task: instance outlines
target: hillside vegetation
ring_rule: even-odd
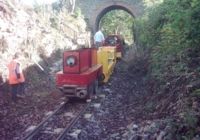
[[[143,108],[152,115],[156,118],[169,118],[173,120],[171,124],[172,127],[170,139],[185,139],[190,140],[199,135],[200,131],[200,79],[200,7],[200,0],[164,0],[164,2],[156,5],[146,10],[146,14],[135,22],[135,26],[134,30],[136,34],[136,41],[138,46],[142,46],[141,50],[146,50],[143,52],[149,52],[144,55],[148,57],[147,78],[149,81],[148,85],[149,87],[149,95],[147,100],[146,98],[146,107]],[[142,58],[138,58],[138,62],[141,62]],[[141,67],[142,70],[145,67]]]
[[[42,74],[42,69],[46,73],[52,72],[51,71],[52,64],[60,59],[61,60],[62,50],[70,49],[74,49],[79,47],[77,40],[81,37],[86,41],[88,46],[90,38],[90,33],[86,31],[86,24],[79,10],[71,13],[66,5],[65,6],[56,4],[52,5],[36,5],[33,7],[29,7],[21,4],[20,2],[8,0],[3,0],[5,1],[0,1],[0,55],[0,84],[2,89],[4,87],[7,76],[7,68],[6,66],[16,52],[20,52],[20,59],[22,63],[23,69],[26,70],[25,74],[29,87],[34,87],[41,86],[42,83],[46,86],[45,82],[41,82],[47,80],[48,75]]]

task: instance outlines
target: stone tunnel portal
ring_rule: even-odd
[[[144,11],[144,7],[143,2],[142,0],[83,0],[76,0],[76,8],[80,8],[80,9],[86,20],[88,24],[88,28],[94,33],[98,28],[101,18],[108,12],[112,10],[118,10],[116,9],[123,10],[124,10],[129,13],[135,18],[136,18],[142,15]]]
[[[93,31],[95,31],[96,32],[99,28],[101,26],[99,26],[101,18],[107,13],[113,10],[123,10],[127,12],[131,15],[132,15],[134,19],[134,13],[131,13],[133,12],[125,7],[118,5],[113,5],[108,7],[107,7],[101,11],[97,16],[96,14],[96,19],[93,25]]]

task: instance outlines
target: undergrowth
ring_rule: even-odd
[[[146,104],[146,109],[151,112],[153,111],[162,113],[163,112],[177,121],[171,125],[175,128],[171,133],[174,139],[181,139],[188,140],[192,139],[199,134],[199,123],[200,109],[199,111],[200,102],[199,98],[200,94],[199,87],[200,89],[200,80],[199,82],[200,69],[200,1],[196,0],[164,0],[162,4],[147,9],[146,14],[135,22],[136,41],[138,45],[142,46],[150,50],[149,55],[148,75],[150,83],[149,88],[153,92],[153,96],[150,97]],[[157,108],[154,108],[154,104],[161,105]]]

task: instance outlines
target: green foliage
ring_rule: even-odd
[[[103,29],[103,31],[106,36],[110,34],[118,34],[122,35],[125,39],[127,41],[131,43],[133,42],[133,31],[131,30],[133,26],[134,20],[132,16],[128,13],[122,10],[112,10],[104,16],[101,20],[100,24]]]
[[[185,122],[188,126],[189,127],[194,129],[196,127],[198,119],[197,118],[195,115],[195,113],[191,110],[187,110],[189,111],[185,112],[184,116],[184,120]]]
[[[81,17],[83,16],[81,12],[81,9],[79,8],[78,7],[75,11],[74,15],[76,18]]]
[[[189,110],[185,112],[184,117],[184,122],[185,126],[188,130],[184,136],[182,136],[183,139],[188,140],[192,139],[195,135],[195,129],[197,126],[198,119],[195,115],[195,112],[189,109]]]
[[[158,82],[160,86],[162,83],[171,82],[171,75],[173,77],[179,75],[186,74],[190,72],[200,71],[198,60],[199,56],[200,44],[200,0],[165,0],[160,4],[155,6],[148,9],[147,10],[145,15],[139,19],[135,21],[135,26],[136,41],[139,46],[143,46],[150,49],[151,53],[150,74],[154,76]],[[174,124],[174,129],[169,137],[177,139],[182,139],[189,140],[193,139],[197,132],[197,127],[199,120],[195,109],[192,108],[193,102],[188,100],[188,105],[183,108],[183,116],[181,116],[181,120],[182,124],[178,123]],[[199,99],[200,95],[200,89],[196,89],[190,94],[190,98]],[[178,86],[176,89],[180,88],[179,85],[174,84],[173,86]],[[182,82],[179,84],[184,84],[184,81]],[[147,106],[151,107],[151,104]]]
[[[200,89],[198,89],[194,90],[191,94],[191,96],[193,96],[199,98],[200,98]]]
[[[198,47],[200,43],[200,0],[164,0],[164,2],[151,8],[146,11],[146,15],[136,21],[135,24],[136,30],[135,28],[137,42],[138,44],[152,49],[151,59],[153,64],[151,66],[153,74],[157,75],[161,75],[164,73],[175,73],[186,72],[187,70],[185,62],[183,61],[184,55],[186,48]]]

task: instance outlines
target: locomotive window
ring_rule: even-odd
[[[66,65],[70,67],[72,67],[76,65],[76,57],[74,56],[70,56],[66,58]]]

